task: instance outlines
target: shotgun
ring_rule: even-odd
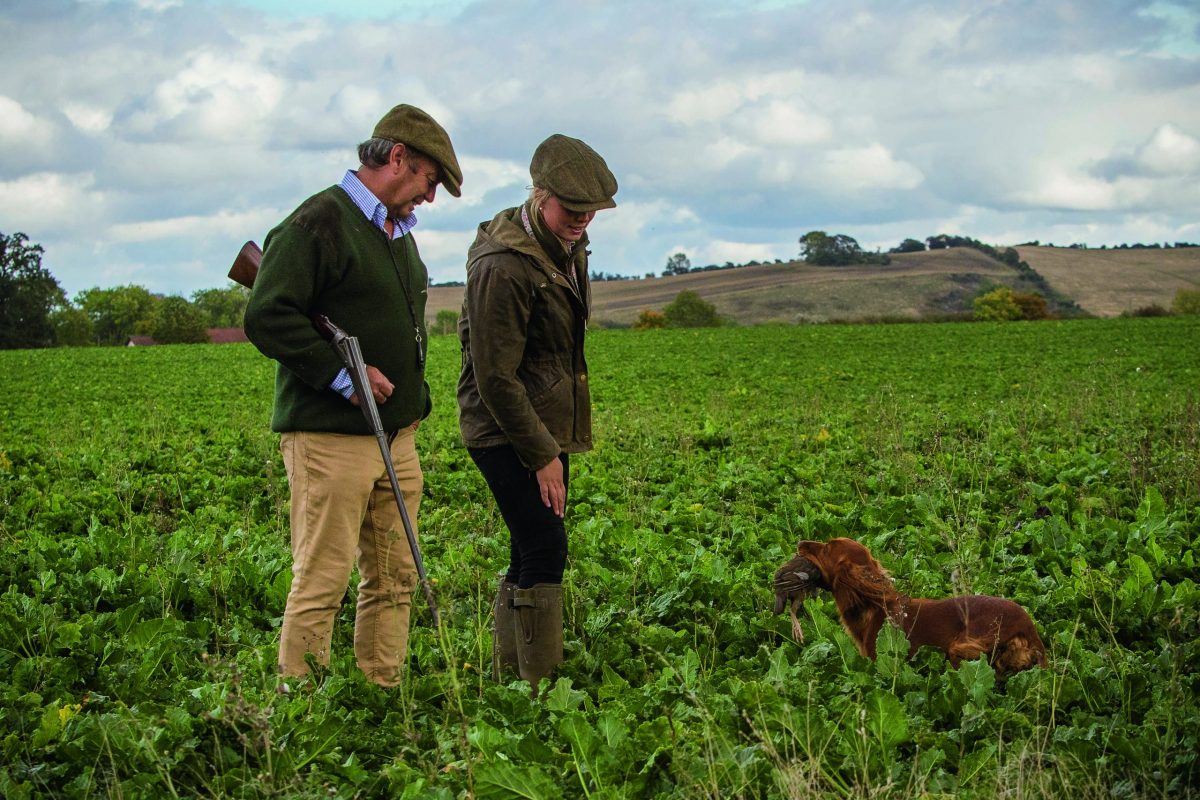
[[[389,443],[376,405],[357,337],[350,335],[334,324],[324,315],[317,314],[312,317],[314,328],[338,353],[346,367],[365,418],[377,441],[412,554],[425,599],[429,607],[435,628],[440,628],[440,617],[413,528],[402,494],[391,456]],[[247,241],[239,251],[227,276],[242,286],[252,289],[261,264],[262,250],[254,241]]]

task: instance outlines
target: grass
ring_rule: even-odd
[[[1198,319],[1163,318],[1003,324],[767,327],[594,333],[589,342],[598,448],[573,460],[566,604],[567,661],[539,704],[521,683],[491,681],[489,605],[508,542],[492,501],[459,442],[452,397],[458,362],[454,337],[434,337],[429,362],[436,409],[419,432],[426,481],[421,538],[445,622],[435,631],[418,599],[405,682],[391,693],[365,683],[352,662],[352,589],[338,617],[330,668],[302,687],[274,674],[279,619],[288,581],[286,489],[269,420],[273,368],[251,348],[237,345],[4,352],[0,359],[0,723],[0,793],[7,797],[772,797],[1171,798],[1198,795],[1200,612],[1194,562],[1200,546],[1200,371]],[[972,590],[1011,596],[1030,610],[1051,653],[1051,666],[998,682],[984,663],[949,669],[941,655],[924,651],[910,662],[895,630],[881,637],[876,663],[859,657],[826,597],[804,605],[805,643],[792,641],[788,618],[771,614],[770,577],[800,538],[859,537],[892,572],[901,590],[926,597]]]

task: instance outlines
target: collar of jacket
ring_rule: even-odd
[[[557,265],[540,241],[526,233],[520,217],[521,205],[500,212],[489,222],[481,224],[471,254],[472,259],[488,253],[511,250],[531,257],[539,270],[549,279],[566,287],[579,296],[566,271],[577,268],[581,254],[586,254],[588,241],[586,232],[573,249],[571,256],[567,257],[561,246],[557,248],[563,255],[565,262],[563,266]]]

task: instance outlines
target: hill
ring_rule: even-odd
[[[643,309],[662,309],[682,290],[693,290],[739,324],[820,322],[888,317],[916,317],[970,311],[972,298],[984,287],[1001,284],[1028,291],[1033,289],[1011,268],[969,247],[893,255],[891,264],[844,267],[817,267],[798,262],[769,264],[664,277],[593,283],[593,322],[598,325],[630,325]],[[1051,286],[1095,316],[1114,316],[1155,303],[1168,308],[1177,288],[1200,288],[1200,248],[1117,250],[1023,247],[1017,251]],[[464,287],[430,287],[426,314],[432,320],[440,309],[460,309]]]
[[[1116,316],[1155,304],[1169,309],[1177,289],[1200,289],[1200,248],[1142,249],[1114,249],[1105,250],[1023,246],[1017,248],[1019,255],[1057,290],[1076,301],[1084,310],[1096,316],[1107,317]]]

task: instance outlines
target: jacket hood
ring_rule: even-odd
[[[532,257],[542,269],[552,272],[560,270],[538,242],[527,234],[522,223],[520,213],[522,205],[500,211],[492,220],[481,223],[478,227],[476,237],[468,252],[468,267],[481,257],[511,251]],[[574,247],[585,248],[588,242],[586,233]]]

